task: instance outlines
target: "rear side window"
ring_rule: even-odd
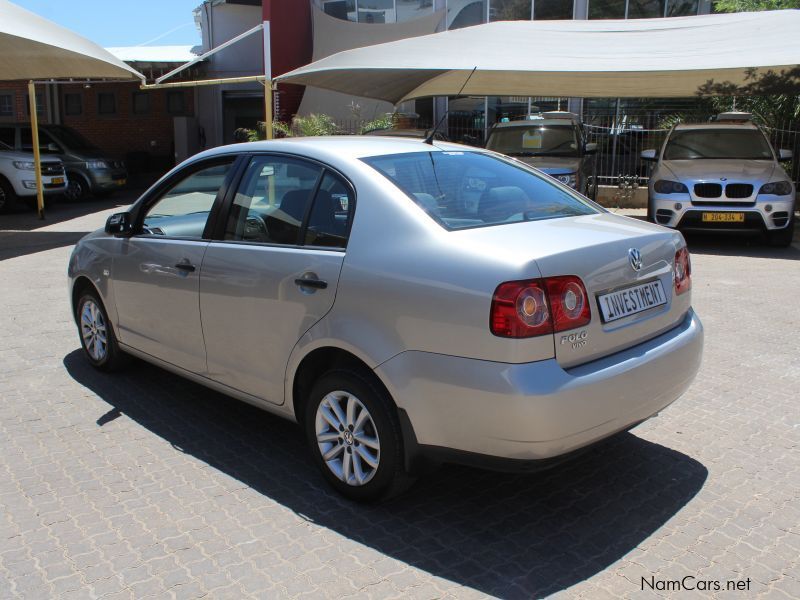
[[[560,187],[551,180],[516,162],[477,152],[420,152],[374,157],[361,159],[390,180],[441,225],[449,230],[461,229],[509,223],[594,214],[598,212],[590,204]]]

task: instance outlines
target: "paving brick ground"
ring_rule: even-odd
[[[693,239],[694,299],[707,330],[703,369],[687,394],[657,418],[560,470],[529,476],[501,475],[450,466],[424,477],[407,495],[382,506],[354,506],[332,494],[309,462],[297,427],[140,362],[114,377],[97,374],[82,360],[67,301],[65,270],[70,247],[83,233],[101,225],[112,206],[109,200],[70,207],[54,206],[45,224],[24,213],[0,218],[0,598],[275,598],[279,597],[472,598],[486,595],[513,598],[555,595],[593,599],[617,597],[703,597],[706,592],[676,594],[662,587],[682,578],[749,583],[749,591],[714,593],[722,598],[800,598],[800,248],[775,250],[739,240]],[[653,592],[641,578],[662,589]]]

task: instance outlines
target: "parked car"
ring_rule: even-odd
[[[41,125],[39,129],[40,151],[50,157],[60,159],[66,170],[69,185],[63,194],[70,200],[79,200],[93,194],[98,195],[109,194],[125,186],[128,176],[124,161],[111,157],[84,138],[80,133],[69,127],[62,125]],[[28,152],[32,151],[32,136],[30,124],[10,124],[0,123],[0,140],[20,151]]]
[[[792,160],[792,151],[782,149],[776,154],[763,131],[755,124],[748,113],[722,113],[714,122],[699,124],[677,124],[669,133],[660,151],[650,149],[640,153],[643,160],[655,163],[648,187],[648,220],[676,229],[734,232],[765,232],[769,243],[776,246],[787,246],[792,243],[795,221],[795,186],[779,162]]]
[[[389,128],[385,129],[378,129],[367,132],[363,135],[372,136],[383,136],[409,138],[424,139],[430,135],[431,131],[430,129],[402,129]],[[437,141],[449,141],[448,137],[443,133],[437,130],[433,139]]]
[[[490,130],[485,148],[516,158],[541,170],[588,197],[595,198],[597,193],[596,158],[597,145],[593,143],[587,143],[579,117],[572,113],[556,111],[535,115],[531,115],[521,120],[496,123]]]
[[[29,153],[16,152],[9,146],[0,141],[0,211],[6,210],[19,200],[29,199],[35,201],[37,194],[33,155]],[[68,187],[64,167],[60,160],[46,157],[41,164],[43,190],[45,195],[50,195],[63,192]]]
[[[375,500],[399,491],[425,460],[459,462],[493,468],[534,470],[648,419],[678,398],[691,383],[700,364],[703,333],[691,303],[691,266],[681,233],[612,214],[530,166],[485,150],[453,144],[391,138],[343,136],[239,144],[206,151],[181,164],[149,189],[128,211],[111,215],[105,227],[79,241],[69,261],[71,301],[86,359],[99,370],[114,370],[126,352],[301,424],[321,473],[339,492],[355,500]]]

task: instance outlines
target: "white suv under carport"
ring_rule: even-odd
[[[643,160],[656,162],[650,177],[648,193],[648,220],[669,227],[685,230],[742,231],[765,232],[770,245],[787,246],[792,242],[794,230],[795,186],[780,162],[792,159],[791,151],[781,150],[776,154],[762,130],[754,124],[748,113],[723,113],[713,122],[698,124],[679,124],[670,131],[661,150],[645,150],[641,155]]]
[[[37,193],[35,175],[33,154],[15,151],[0,141],[0,211],[7,209],[18,199],[35,198]],[[63,193],[67,186],[67,181],[63,164],[58,158],[44,158],[42,162],[42,182],[45,194]]]

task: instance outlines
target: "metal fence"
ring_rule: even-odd
[[[706,122],[710,115],[706,112],[693,112],[666,106],[636,112],[615,110],[587,110],[584,115],[584,126],[588,142],[597,144],[597,172],[601,185],[616,185],[624,178],[636,177],[641,184],[646,184],[652,164],[640,160],[640,153],[647,149],[660,149],[673,122]],[[452,141],[480,146],[485,143],[486,126],[482,113],[461,114],[451,113],[442,129]],[[795,184],[800,183],[800,122],[794,121],[771,126],[762,126],[775,149],[787,149],[793,152],[795,159],[790,163],[783,163]],[[356,119],[336,121],[340,133],[356,134],[361,132],[368,121]],[[433,126],[430,122],[418,120],[411,124],[405,124],[405,128],[427,129]]]

